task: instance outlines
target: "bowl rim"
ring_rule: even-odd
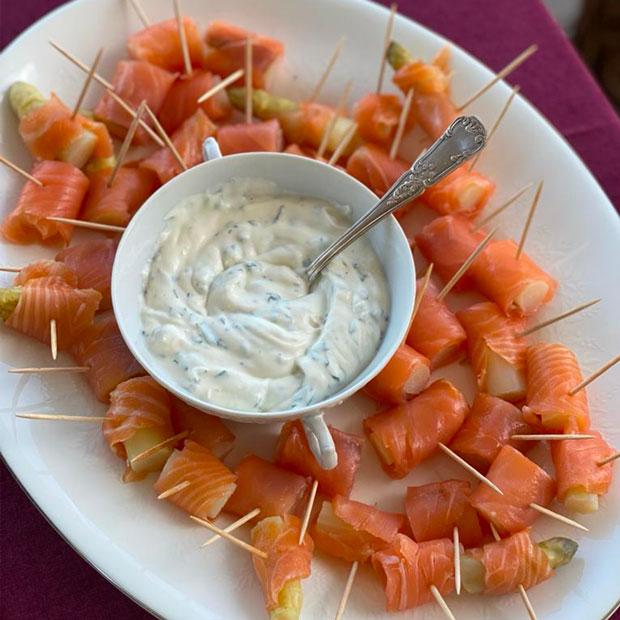
[[[307,166],[322,168],[325,173],[332,174],[338,182],[357,186],[375,201],[379,200],[376,195],[358,180],[336,167],[307,157],[281,152],[253,152],[228,155],[201,163],[181,173],[163,185],[146,200],[130,221],[120,239],[115,257],[112,273],[111,295],[115,317],[124,342],[148,374],[174,395],[198,409],[212,413],[224,418],[249,423],[260,421],[269,422],[297,419],[317,414],[320,410],[335,407],[360,390],[382,370],[405,339],[410,323],[398,325],[386,350],[380,358],[372,360],[362,368],[353,380],[340,390],[317,402],[303,407],[271,411],[243,410],[225,407],[203,400],[182,389],[174,379],[151,363],[152,355],[144,356],[139,348],[134,345],[133,335],[126,326],[123,297],[127,295],[122,290],[117,259],[124,255],[126,246],[131,244],[146,220],[150,205],[161,197],[163,190],[170,191],[172,184],[181,185],[189,176],[202,174],[204,170],[215,165],[225,166],[227,161],[246,160],[250,162],[256,158],[269,158],[275,162],[295,159]],[[407,295],[405,303],[409,306],[407,314],[412,315],[416,292],[416,271],[414,258],[404,231],[394,216],[390,215],[377,225],[390,227],[396,241],[386,249],[399,255],[398,246],[408,249],[404,254],[408,258],[401,267],[403,282],[408,282],[411,289],[410,295],[405,291],[396,293]],[[394,293],[386,277],[387,286],[392,298]],[[186,193],[181,200],[194,194]],[[385,262],[378,256],[382,267]]]

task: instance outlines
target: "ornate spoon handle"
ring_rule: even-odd
[[[355,222],[341,237],[337,239],[315,259],[306,269],[306,276],[311,284],[314,280],[331,259],[382,219],[404,204],[420,195],[429,187],[451,172],[482,149],[486,142],[486,131],[481,122],[474,116],[458,117],[436,142],[414,162],[411,169],[405,172],[384,195],[376,206]]]

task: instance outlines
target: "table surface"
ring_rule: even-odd
[[[510,82],[520,84],[522,92],[567,139],[598,180],[616,208],[620,211],[620,167],[616,161],[620,150],[620,120],[579,58],[573,47],[539,0],[471,0],[456,2],[452,0],[400,0],[398,10],[457,43],[497,71],[520,51],[535,41],[541,48],[525,65],[510,76]],[[30,502],[4,465],[0,463],[0,616],[6,620],[33,618],[64,620],[75,618],[133,620],[151,617],[101,576],[65,543]],[[0,49],[5,46],[24,29],[48,11],[64,2],[57,0],[30,0],[23,2],[0,0]],[[620,612],[616,612],[613,620],[620,620]]]

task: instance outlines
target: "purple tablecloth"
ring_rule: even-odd
[[[540,51],[510,77],[510,81],[520,84],[524,95],[552,122],[574,147],[608,194],[616,208],[620,210],[620,123],[617,116],[565,37],[539,0],[473,0],[457,2],[450,0],[400,0],[400,11],[459,44],[497,70],[532,42],[539,43]],[[75,618],[133,620],[151,617],[111,585],[75,553],[48,524],[26,497],[4,466],[0,464],[0,616],[6,620],[38,618],[49,620],[65,620]],[[28,25],[62,2],[58,0],[0,0],[0,48],[4,46]],[[613,619],[620,620],[620,612]]]

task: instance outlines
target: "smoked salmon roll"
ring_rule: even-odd
[[[442,379],[434,382],[413,400],[378,413],[364,420],[364,429],[377,453],[382,466],[388,475],[394,478],[402,478],[417,465],[435,453],[440,442],[448,443],[463,423],[469,409],[464,396],[448,381]]]
[[[407,50],[397,42],[391,42],[386,55],[387,60],[394,70],[393,83],[404,93],[414,89],[410,114],[412,122],[418,124],[433,141],[439,138],[452,121],[457,117],[457,111],[450,98],[450,81],[448,76],[446,54],[442,53],[432,64],[414,60]]]
[[[500,533],[514,533],[529,527],[541,513],[529,507],[532,502],[547,507],[554,498],[556,488],[555,481],[541,468],[511,446],[505,445],[501,449],[487,473],[487,478],[502,490],[503,496],[486,485],[481,483],[471,496],[470,503],[485,519],[494,524]]]
[[[434,600],[430,587],[434,585],[443,596],[452,592],[455,586],[454,575],[454,555],[452,541],[445,539],[430,541],[418,544],[403,534],[398,534],[392,543],[372,556],[372,566],[381,580],[385,591],[387,611],[394,612],[413,608]]]
[[[19,120],[19,132],[26,146],[35,158],[41,160],[57,160],[67,162],[81,169],[95,152],[98,140],[97,135],[84,126],[82,117],[73,116],[72,112],[53,92],[48,100],[33,86],[24,82],[17,82],[9,89],[9,99],[12,107]]]
[[[475,547],[482,542],[483,535],[478,515],[475,509],[470,505],[469,500],[472,491],[471,485],[468,481],[452,479],[423,485],[407,487],[405,503],[405,510],[414,538],[418,543],[443,538],[452,538],[454,526],[458,528],[461,543],[466,547]]]
[[[367,384],[364,389],[365,393],[374,399],[385,404],[398,404],[406,402],[425,388],[430,378],[431,364],[427,358],[407,344],[403,344],[399,347],[394,355],[380,373]]]
[[[69,243],[73,230],[73,225],[51,221],[46,218],[52,216],[73,219],[77,218],[89,184],[88,178],[77,168],[71,164],[58,161],[43,161],[35,164],[31,174],[42,183],[42,187],[30,181],[26,182],[14,210],[6,216],[1,228],[3,236],[10,242],[24,244],[37,242],[49,245],[61,243]]]
[[[122,337],[113,313],[109,311],[96,316],[92,324],[85,328],[73,344],[71,348],[71,353],[78,365],[90,368],[85,375],[97,399],[105,403],[109,402],[110,393],[120,384],[135,377],[143,376],[145,372],[129,350]]]
[[[203,161],[202,150],[202,145],[205,139],[215,134],[216,127],[202,109],[198,109],[192,116],[185,120],[182,124],[173,134],[171,139],[185,165],[190,168]],[[163,147],[144,160],[140,164],[140,169],[154,171],[162,185],[183,171],[180,165],[168,147]]]
[[[251,454],[244,457],[235,470],[237,478],[237,488],[228,501],[225,510],[237,515],[244,515],[259,507],[261,518],[275,515],[300,514],[303,510],[310,487],[309,480],[305,477],[273,464],[255,455]]]
[[[145,101],[154,114],[158,114],[170,89],[178,74],[167,71],[148,62],[136,60],[122,60],[117,64],[112,81],[114,92],[133,108],[137,109],[141,102]],[[125,110],[106,92],[97,104],[94,110],[95,117],[105,123],[111,134],[122,139],[130,125],[133,117]],[[149,140],[148,134],[142,127],[138,127],[132,143],[137,144],[147,144]],[[145,115],[144,121],[149,122],[149,118]]]
[[[220,20],[215,20],[208,25],[206,33],[206,42],[208,47],[203,62],[205,68],[212,72],[225,77],[237,70],[245,67],[245,49],[247,37],[251,37],[252,47],[252,79],[254,88],[264,88],[266,74],[274,62],[284,54],[284,47],[282,43],[273,38],[251,32],[242,28]]]
[[[599,498],[607,493],[612,481],[612,473],[613,463],[598,465],[601,461],[614,454],[614,450],[608,445],[599,432],[587,430],[594,437],[588,439],[551,441],[551,453],[555,467],[557,483],[557,497],[571,512],[588,513],[597,511],[599,506]]]
[[[183,71],[185,67],[178,26],[176,19],[172,18],[149,26],[130,36],[127,41],[127,47],[130,57],[136,60],[145,61],[171,72]],[[201,38],[196,22],[183,16],[182,21],[191,64],[194,67],[201,67],[205,51],[205,45]]]
[[[516,255],[518,245],[513,240],[506,239],[497,241],[491,241],[473,263],[470,270],[470,276],[477,290],[500,307],[505,314],[512,316],[528,317],[537,312],[540,307],[553,299],[557,286],[557,282],[524,253],[517,260]]]
[[[22,285],[31,280],[49,277],[59,278],[65,282],[70,286],[76,288],[78,287],[78,277],[74,270],[62,262],[54,260],[44,259],[43,260],[35,261],[23,267],[16,276],[14,282],[16,286]],[[89,287],[79,287],[82,288],[91,288]]]
[[[363,140],[385,147],[389,147],[394,138],[402,110],[401,98],[396,95],[388,93],[368,93],[357,102],[354,108],[353,117],[358,125],[358,133]]]
[[[532,427],[524,421],[522,411],[508,401],[480,392],[476,396],[470,412],[463,425],[452,439],[449,447],[460,456],[477,469],[484,473],[488,470],[504,445],[510,445],[514,448],[521,451],[527,446],[526,442],[510,439],[514,435],[529,434],[533,432]]]
[[[435,272],[446,282],[454,275],[484,237],[483,233],[479,231],[475,233],[470,222],[459,216],[444,216],[435,219],[425,226],[420,233],[415,236],[416,245],[427,260],[433,263]],[[471,276],[473,266],[480,259],[479,255],[468,271],[458,281],[452,290],[458,291],[468,289],[473,287]]]
[[[283,146],[282,131],[277,120],[272,120],[249,124],[238,124],[222,126],[217,131],[216,137],[223,155],[248,152],[280,152]]]
[[[357,148],[350,156],[347,161],[346,168],[347,172],[365,185],[380,197],[411,167],[411,163],[399,158],[390,158],[388,153],[381,148],[372,144],[366,144]],[[405,205],[399,209],[405,209],[409,205]]]
[[[252,561],[263,591],[266,608],[272,620],[281,620],[296,619],[300,617],[303,598],[301,580],[310,576],[312,555],[314,550],[314,543],[307,533],[300,545],[301,524],[300,519],[292,515],[264,517],[251,531],[251,544],[267,554],[266,559],[253,554]]]
[[[197,101],[199,97],[215,86],[222,80],[208,71],[194,71],[191,77],[184,76],[176,80],[168,92],[158,116],[159,120],[168,134],[172,133],[181,126],[182,122],[190,117],[200,108],[213,121],[218,122],[227,120],[232,115],[232,107],[225,91],[220,91],[201,104]]]
[[[441,215],[458,215],[471,220],[477,217],[487,205],[495,190],[495,183],[485,176],[477,172],[470,171],[463,165],[437,183],[427,189],[419,200]]]
[[[438,300],[439,288],[430,280],[424,294],[419,301],[418,310],[409,330],[406,341],[409,345],[426,357],[430,361],[431,369],[436,369],[458,360],[463,356],[467,339],[465,331],[456,316],[448,307],[444,300]],[[422,277],[417,280],[417,295],[421,295]]]
[[[587,395],[585,388],[570,396],[569,391],[580,383],[583,378],[578,362],[573,352],[562,344],[539,343],[529,347],[527,351],[527,405],[523,407],[524,418],[529,423],[550,432],[561,432],[586,431],[590,425]]]
[[[59,352],[68,350],[80,335],[91,325],[102,296],[97,291],[89,289],[77,289],[69,285],[61,277],[53,276],[28,280],[23,286],[13,288],[12,303],[2,305],[0,309],[0,318],[4,320],[5,325],[49,345],[50,341],[50,320],[55,319],[57,326],[57,343]]]
[[[218,459],[205,447],[187,438],[182,449],[172,451],[154,485],[156,493],[161,494],[184,482],[189,483],[186,487],[170,495],[166,499],[189,514],[204,519],[214,519],[220,512],[236,488],[236,476]]]
[[[153,454],[132,464],[132,459],[148,449],[152,448],[173,435],[173,431],[170,419],[171,398],[167,391],[150,377],[142,376],[122,382],[110,393],[110,403],[103,426],[103,435],[111,450],[127,464],[123,477],[123,482],[131,482],[143,479],[147,475],[152,472],[160,471],[171,454],[173,448],[167,445],[162,447]]]
[[[475,375],[478,389],[483,392],[511,401],[520,401],[526,396],[526,363],[527,341],[519,334],[525,330],[525,319],[517,317],[507,317],[495,303],[483,302],[457,312],[457,317],[467,333],[467,341],[468,357]]]
[[[577,543],[567,538],[553,538],[537,544],[532,541],[528,530],[524,530],[501,540],[486,544],[481,548],[468,550],[461,558],[461,570],[463,587],[468,593],[475,594],[482,593],[492,595],[507,594],[516,591],[519,586],[528,589],[553,576],[555,568],[566,564],[571,560],[577,549]]]
[[[78,287],[84,289],[93,289],[99,292],[102,297],[99,307],[99,311],[111,309],[111,276],[117,245],[116,241],[109,239],[88,241],[77,244],[63,250],[56,255],[56,260],[70,269],[77,275]]]
[[[346,433],[330,425],[328,427],[336,448],[338,463],[336,467],[330,470],[323,470],[310,450],[301,422],[296,421],[285,423],[281,430],[276,449],[276,463],[280,466],[318,481],[318,491],[331,498],[336,495],[349,496],[360,464],[363,438],[352,434]]]
[[[112,169],[109,168],[94,172],[89,175],[90,185],[80,217],[87,221],[118,226],[126,226],[133,215],[147,198],[156,190],[159,184],[157,175],[151,170],[134,166],[122,166],[118,171],[113,183],[109,185]]]
[[[404,525],[405,519],[403,515],[384,511],[372,506],[337,495],[331,501],[324,501],[312,532],[312,536],[317,548],[326,554],[349,561],[365,562],[377,551],[391,543]]]
[[[221,459],[225,457],[233,447],[235,436],[219,417],[206,413],[195,408],[178,398],[173,397],[171,412],[171,420],[175,435],[187,430],[192,440],[210,450],[213,455]]]

